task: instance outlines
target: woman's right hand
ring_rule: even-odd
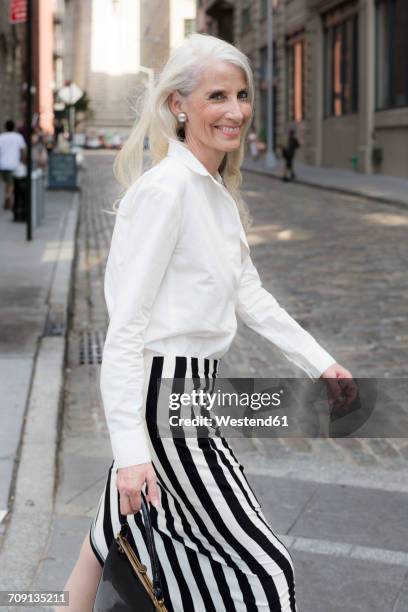
[[[155,506],[159,505],[159,494],[157,484],[157,478],[152,463],[145,463],[117,469],[117,474],[116,485],[120,495],[120,511],[122,515],[134,514],[140,511],[141,505],[141,491],[145,482],[147,483],[148,496],[146,495],[147,500]]]

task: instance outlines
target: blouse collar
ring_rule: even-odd
[[[204,176],[208,176],[218,185],[223,185],[222,178],[219,172],[216,173],[215,178],[191,151],[187,146],[180,141],[173,139],[169,139],[168,153],[166,154],[170,157],[177,158],[188,167],[188,168],[197,173]]]
[[[240,238],[245,248],[249,253],[249,247],[245,232],[243,228],[235,202],[223,184],[221,175],[217,172],[217,179],[213,176],[183,142],[175,139],[169,139],[168,156],[178,159],[193,171],[203,176],[208,176],[217,186],[222,188],[222,192],[229,197],[230,201],[234,203],[233,209],[240,227]]]

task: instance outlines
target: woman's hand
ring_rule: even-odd
[[[147,500],[155,506],[159,505],[159,495],[156,475],[152,463],[150,462],[117,469],[117,476],[116,485],[120,495],[120,511],[122,515],[134,514],[140,511],[141,505],[141,491],[145,482],[147,483],[147,489],[148,493],[146,496]]]
[[[352,374],[346,369],[337,363],[335,363],[323,372],[320,377],[321,379],[328,378],[335,378],[333,379],[339,378],[343,379],[348,378],[352,378]]]
[[[356,398],[358,393],[358,389],[350,371],[349,371],[337,363],[335,363],[324,371],[319,378],[324,380],[325,378],[329,397],[329,404],[333,407],[345,407],[351,404]]]

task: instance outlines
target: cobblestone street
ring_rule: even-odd
[[[408,211],[326,191],[286,184],[269,178],[247,173],[244,178],[244,193],[253,217],[253,224],[249,234],[252,256],[265,287],[276,297],[283,307],[356,377],[406,377],[406,359],[408,351],[408,336],[406,330],[406,305],[408,297],[408,279],[406,273],[408,250],[404,239],[408,222]],[[70,353],[73,365],[79,360],[96,365],[101,352],[108,320],[103,295],[103,275],[115,217],[108,212],[119,193],[111,174],[112,156],[106,153],[90,157],[81,218],[75,304]],[[275,455],[288,450],[303,453],[315,453],[364,465],[379,464],[393,468],[395,460],[408,460],[408,440],[333,439],[329,440],[284,438],[271,441],[262,440],[261,445]],[[221,375],[266,377],[289,376],[305,376],[303,372],[293,367],[272,344],[240,323],[237,336],[229,353],[223,358],[220,370]],[[97,383],[93,387],[93,394],[97,391]]]
[[[255,221],[250,236],[253,256],[265,285],[294,317],[316,337],[337,359],[357,376],[405,377],[408,342],[405,305],[408,292],[406,269],[408,254],[405,238],[408,224],[408,211],[354,197],[281,182],[247,173],[244,180],[245,194]],[[261,350],[256,368],[272,371],[270,355]]]
[[[312,333],[318,341],[356,376],[405,377],[407,342],[405,313],[408,290],[406,271],[407,248],[404,242],[408,220],[408,211],[322,190],[281,183],[269,178],[248,174],[244,178],[245,194],[255,221],[249,235],[253,258],[264,284],[292,316]],[[234,446],[273,526],[293,550],[298,573],[300,612],[401,612],[408,607],[406,583],[408,559],[406,514],[408,487],[405,477],[408,457],[408,442],[404,439],[234,439]],[[61,588],[93,518],[112,458],[99,390],[99,365],[108,318],[103,297],[103,276],[115,217],[108,212],[119,192],[112,179],[112,154],[88,154],[79,228],[73,316],[69,338],[64,417],[59,463],[56,511],[49,553],[38,573],[37,588]],[[241,325],[233,346],[221,363],[220,376],[250,377],[301,376],[271,344]],[[334,585],[336,605],[329,597],[327,583]],[[361,581],[368,598],[361,604]],[[381,517],[374,514],[374,507],[382,508]],[[309,591],[309,580],[313,579],[316,589]],[[388,530],[384,526],[385,516],[391,521]],[[61,559],[61,545],[67,551]]]

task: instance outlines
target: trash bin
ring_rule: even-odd
[[[44,216],[44,200],[45,196],[44,175],[42,169],[34,169],[31,174],[31,224],[32,228],[37,227],[42,223]],[[14,205],[13,209],[14,217],[14,221],[19,222],[26,222],[26,189],[27,185],[26,172],[15,173],[14,178]]]

